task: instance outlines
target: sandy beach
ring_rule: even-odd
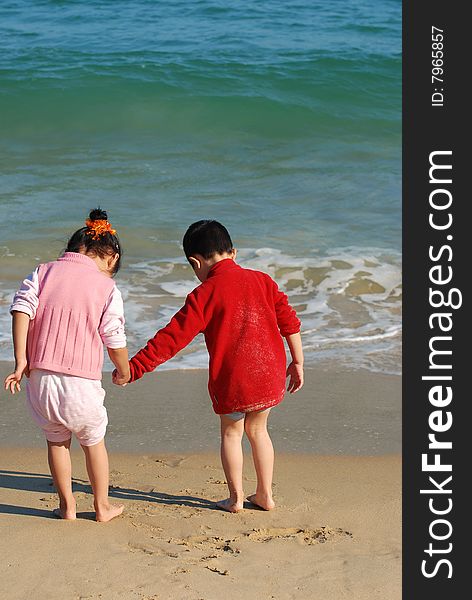
[[[213,415],[205,389],[206,375],[204,371],[170,372],[149,375],[141,382],[123,389],[111,389],[105,377],[110,425],[106,441],[110,451],[112,498],[126,505],[124,515],[108,524],[98,524],[93,520],[91,492],[80,450],[73,446],[74,486],[80,515],[76,522],[62,522],[51,516],[56,504],[42,439],[29,420],[24,404],[24,392],[13,398],[2,394],[0,494],[2,531],[0,597],[10,600],[33,598],[61,599],[212,600],[244,598],[255,599],[313,599],[398,600],[401,596],[401,486],[399,377],[362,372],[342,373],[328,370],[308,370],[308,384],[296,397],[288,398],[273,412],[271,429],[277,454],[273,491],[278,508],[270,513],[259,510],[248,503],[241,513],[231,515],[215,508],[215,501],[226,497],[226,487],[218,453],[218,419]],[[249,454],[245,463],[245,492],[252,493],[256,482]]]

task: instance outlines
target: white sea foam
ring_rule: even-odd
[[[346,247],[333,249],[329,254],[316,251],[307,252],[304,256],[289,255],[272,248],[245,248],[239,251],[237,261],[244,267],[263,271],[271,275],[288,295],[302,322],[302,333],[308,365],[334,359],[348,367],[363,367],[378,371],[399,372],[401,351],[401,258],[399,254],[375,248]],[[168,258],[131,263],[119,273],[117,283],[124,295],[128,342],[131,354],[142,347],[155,331],[165,325],[182,304],[187,294],[199,283],[183,257],[176,257],[175,261]],[[204,368],[209,363],[202,335],[197,337],[189,347],[161,368]],[[0,359],[11,359],[10,327],[8,310],[14,290],[2,290],[0,297]]]
[[[401,332],[401,258],[399,254],[375,248],[337,248],[328,254],[313,251],[303,256],[285,255],[280,249],[266,248],[246,248],[239,251],[237,260],[241,266],[267,272],[277,281],[281,289],[287,292],[302,321],[302,332],[308,365],[334,358],[350,366],[400,372]],[[198,283],[189,268],[184,279],[155,278],[146,282],[148,293],[141,300],[151,300],[150,290],[157,285],[164,293],[155,305],[155,312],[149,320],[142,312],[140,317],[149,322],[148,337],[158,328],[166,324],[187,295]],[[206,352],[202,339],[196,339],[186,353],[172,360],[164,368],[191,368],[208,365]],[[146,271],[146,263],[140,263],[141,272]],[[137,330],[128,315],[131,330]],[[140,344],[144,341],[135,335],[134,340]],[[154,273],[160,262],[154,261]],[[141,321],[139,331],[145,329]]]
[[[187,281],[164,282],[159,285],[164,291],[173,296],[180,298],[184,298],[193,290],[195,286],[195,281]]]

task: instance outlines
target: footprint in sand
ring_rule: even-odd
[[[211,476],[210,476],[208,480],[206,480],[206,483],[216,484],[227,485],[227,481],[226,480],[216,479]]]
[[[128,551],[132,553],[141,553],[146,555],[155,556],[164,556],[175,559],[181,557],[178,553],[167,551],[157,548],[151,548],[144,545],[130,542],[128,544]]]
[[[49,503],[50,502],[57,501],[57,496],[55,495],[50,495],[52,496],[44,497],[39,498],[39,499],[41,502],[45,502]]]
[[[167,540],[168,542],[193,548],[218,550],[234,554],[239,554],[240,550],[231,545],[241,539],[247,539],[258,542],[268,542],[275,539],[297,539],[307,545],[322,543],[342,537],[353,538],[352,533],[340,528],[332,528],[323,526],[317,529],[295,528],[262,528],[254,529],[239,536],[227,539],[218,536],[196,535],[181,539],[171,538]]]
[[[212,554],[210,555],[201,557],[200,561],[198,562],[202,562],[210,560],[218,559],[220,555],[216,554]]]
[[[173,575],[179,574],[190,573],[190,570],[185,568],[179,567],[173,571],[172,572]]]
[[[303,491],[310,495],[309,502],[310,505],[316,504],[317,505],[326,505],[328,502],[328,498],[319,494],[319,490],[317,490],[314,488],[302,487]],[[295,507],[298,508],[300,507]]]
[[[225,570],[219,568],[214,566],[207,565],[205,568],[211,571],[220,575],[226,576],[229,575],[229,571],[225,569]]]
[[[188,460],[188,458],[186,457],[178,457],[174,459],[154,459],[154,462],[164,466],[174,468],[178,467],[184,462]]]
[[[135,520],[131,520],[131,525],[136,528],[144,529],[147,532],[159,536],[157,535],[163,532],[163,528],[147,523],[143,523],[139,521]],[[129,519],[136,519],[134,518],[140,515],[136,514],[130,514],[128,511],[124,516]]]
[[[319,529],[283,528],[265,528],[255,529],[243,535],[248,539],[259,542],[268,542],[275,539],[289,539],[291,538],[299,540],[307,545],[322,543],[341,537],[353,537],[351,533],[340,528],[335,529],[327,527],[320,527]]]
[[[174,543],[178,545],[182,545],[193,548],[219,550],[233,554],[239,554],[240,550],[230,545],[239,538],[231,538],[229,539],[216,536],[196,535],[181,539],[170,538],[169,543]]]
[[[128,543],[128,550],[133,553],[137,552],[149,555],[159,555],[163,553],[160,550],[148,548],[142,545],[130,543]]]

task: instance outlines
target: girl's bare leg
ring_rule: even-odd
[[[243,459],[242,444],[242,438],[244,431],[244,418],[236,421],[224,415],[220,415],[221,423],[221,459],[229,490],[230,497],[217,503],[218,507],[231,512],[237,512],[243,508],[244,496],[242,482]]]
[[[123,512],[124,505],[111,504],[108,497],[109,479],[109,470],[108,455],[103,438],[100,442],[92,446],[81,446],[85,454],[87,471],[91,484],[94,496],[94,504],[96,515],[96,521],[103,522],[109,521]]]
[[[256,493],[246,498],[252,503],[266,510],[274,509],[275,505],[272,495],[272,485],[274,461],[274,452],[272,443],[267,428],[267,422],[270,410],[260,412],[254,412],[246,414],[244,425],[247,436],[251,445],[254,464],[257,477],[257,484]]]
[[[55,487],[59,496],[59,508],[53,512],[56,516],[66,520],[74,520],[76,517],[76,503],[72,491],[72,471],[70,453],[70,449],[71,439],[61,442],[47,442],[48,448],[48,462]]]

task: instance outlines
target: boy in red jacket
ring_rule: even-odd
[[[251,445],[257,480],[256,492],[246,499],[265,510],[273,509],[272,484],[274,453],[272,443],[267,430],[267,420],[271,408],[281,402],[284,398],[286,377],[290,377],[288,391],[293,394],[303,386],[303,355],[300,331],[300,322],[285,295],[267,273],[242,268],[235,263],[236,253],[227,229],[215,220],[203,220],[191,225],[184,236],[183,243],[184,251],[198,278],[202,283],[189,294],[184,305],[164,328],[160,330],[130,361],[131,378],[127,380],[120,379],[115,372],[112,380],[119,385],[134,381],[172,357],[191,342],[198,333],[203,332],[210,358],[208,387],[214,410],[221,418],[221,458],[230,494],[229,498],[217,503],[219,507],[230,512],[237,512],[243,508],[242,469],[243,465],[242,436],[245,431]],[[285,348],[283,338],[287,340],[292,359],[287,369]]]

